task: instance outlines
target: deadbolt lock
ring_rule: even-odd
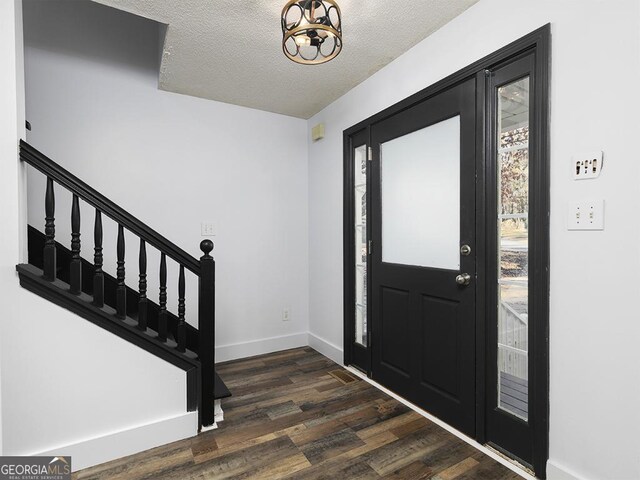
[[[460,251],[463,256],[467,256],[470,255],[471,251],[471,247],[470,246],[465,244],[461,246]]]

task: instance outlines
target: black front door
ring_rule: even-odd
[[[370,248],[371,280],[372,376],[375,380],[469,435],[475,435],[475,283],[476,272],[475,211],[475,147],[476,139],[475,82],[473,78],[446,90],[371,126],[371,227],[372,243]]]

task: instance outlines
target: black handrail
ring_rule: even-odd
[[[49,158],[21,139],[20,144],[20,159],[24,161],[69,190],[88,203],[133,233],[195,274],[200,275],[200,265],[198,260],[123,209]]]

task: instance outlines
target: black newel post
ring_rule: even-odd
[[[72,256],[70,264],[70,292],[74,294],[81,294],[82,276],[82,266],[80,254],[81,247],[80,236],[80,215],[79,198],[74,193],[72,202],[71,221],[71,248]]]
[[[214,351],[215,345],[214,341],[215,335],[215,261],[210,254],[214,246],[212,240],[203,240],[199,246],[204,254],[200,259],[199,296],[199,322],[198,326],[199,332],[199,345],[198,354],[201,364],[201,418],[202,426],[208,426],[213,425],[215,420],[214,403],[215,359]]]
[[[139,267],[139,295],[138,318],[138,328],[143,331],[146,331],[147,325],[147,273],[146,275],[147,267],[146,245],[144,240],[140,238]]]
[[[125,274],[125,246],[124,229],[122,225],[118,225],[117,248],[117,263],[116,278],[117,282],[116,293],[116,313],[117,317],[122,319],[126,318],[126,297]]]
[[[53,179],[48,176],[47,181],[45,197],[45,244],[43,254],[43,275],[46,280],[53,281],[56,279],[56,257],[55,234],[55,200]]]
[[[102,308],[104,305],[104,284],[103,261],[102,245],[103,239],[103,235],[101,215],[100,211],[96,210],[95,214],[94,233],[94,266],[93,289],[93,304],[98,307]]]

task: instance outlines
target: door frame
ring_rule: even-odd
[[[353,337],[355,290],[354,286],[353,179],[352,138],[357,134],[366,135],[368,149],[370,126],[470,78],[476,78],[477,114],[476,174],[477,184],[485,185],[487,170],[487,160],[492,154],[490,137],[492,129],[487,124],[491,110],[487,96],[487,77],[493,69],[533,52],[535,83],[532,126],[537,133],[530,143],[531,150],[536,152],[537,166],[529,174],[536,176],[532,219],[536,222],[535,264],[531,265],[530,277],[533,288],[533,305],[536,315],[530,334],[530,348],[532,373],[530,381],[535,393],[530,404],[531,416],[536,419],[533,425],[533,461],[529,465],[539,478],[546,478],[546,465],[548,457],[549,415],[549,214],[550,207],[549,172],[549,93],[551,26],[547,24],[422,90],[343,131],[344,163],[343,215],[344,329],[344,364],[353,364]],[[486,425],[486,395],[488,338],[487,333],[487,311],[493,304],[486,299],[487,234],[491,234],[487,228],[486,216],[487,200],[484,189],[477,188],[476,193],[476,252],[476,441],[487,444]]]

